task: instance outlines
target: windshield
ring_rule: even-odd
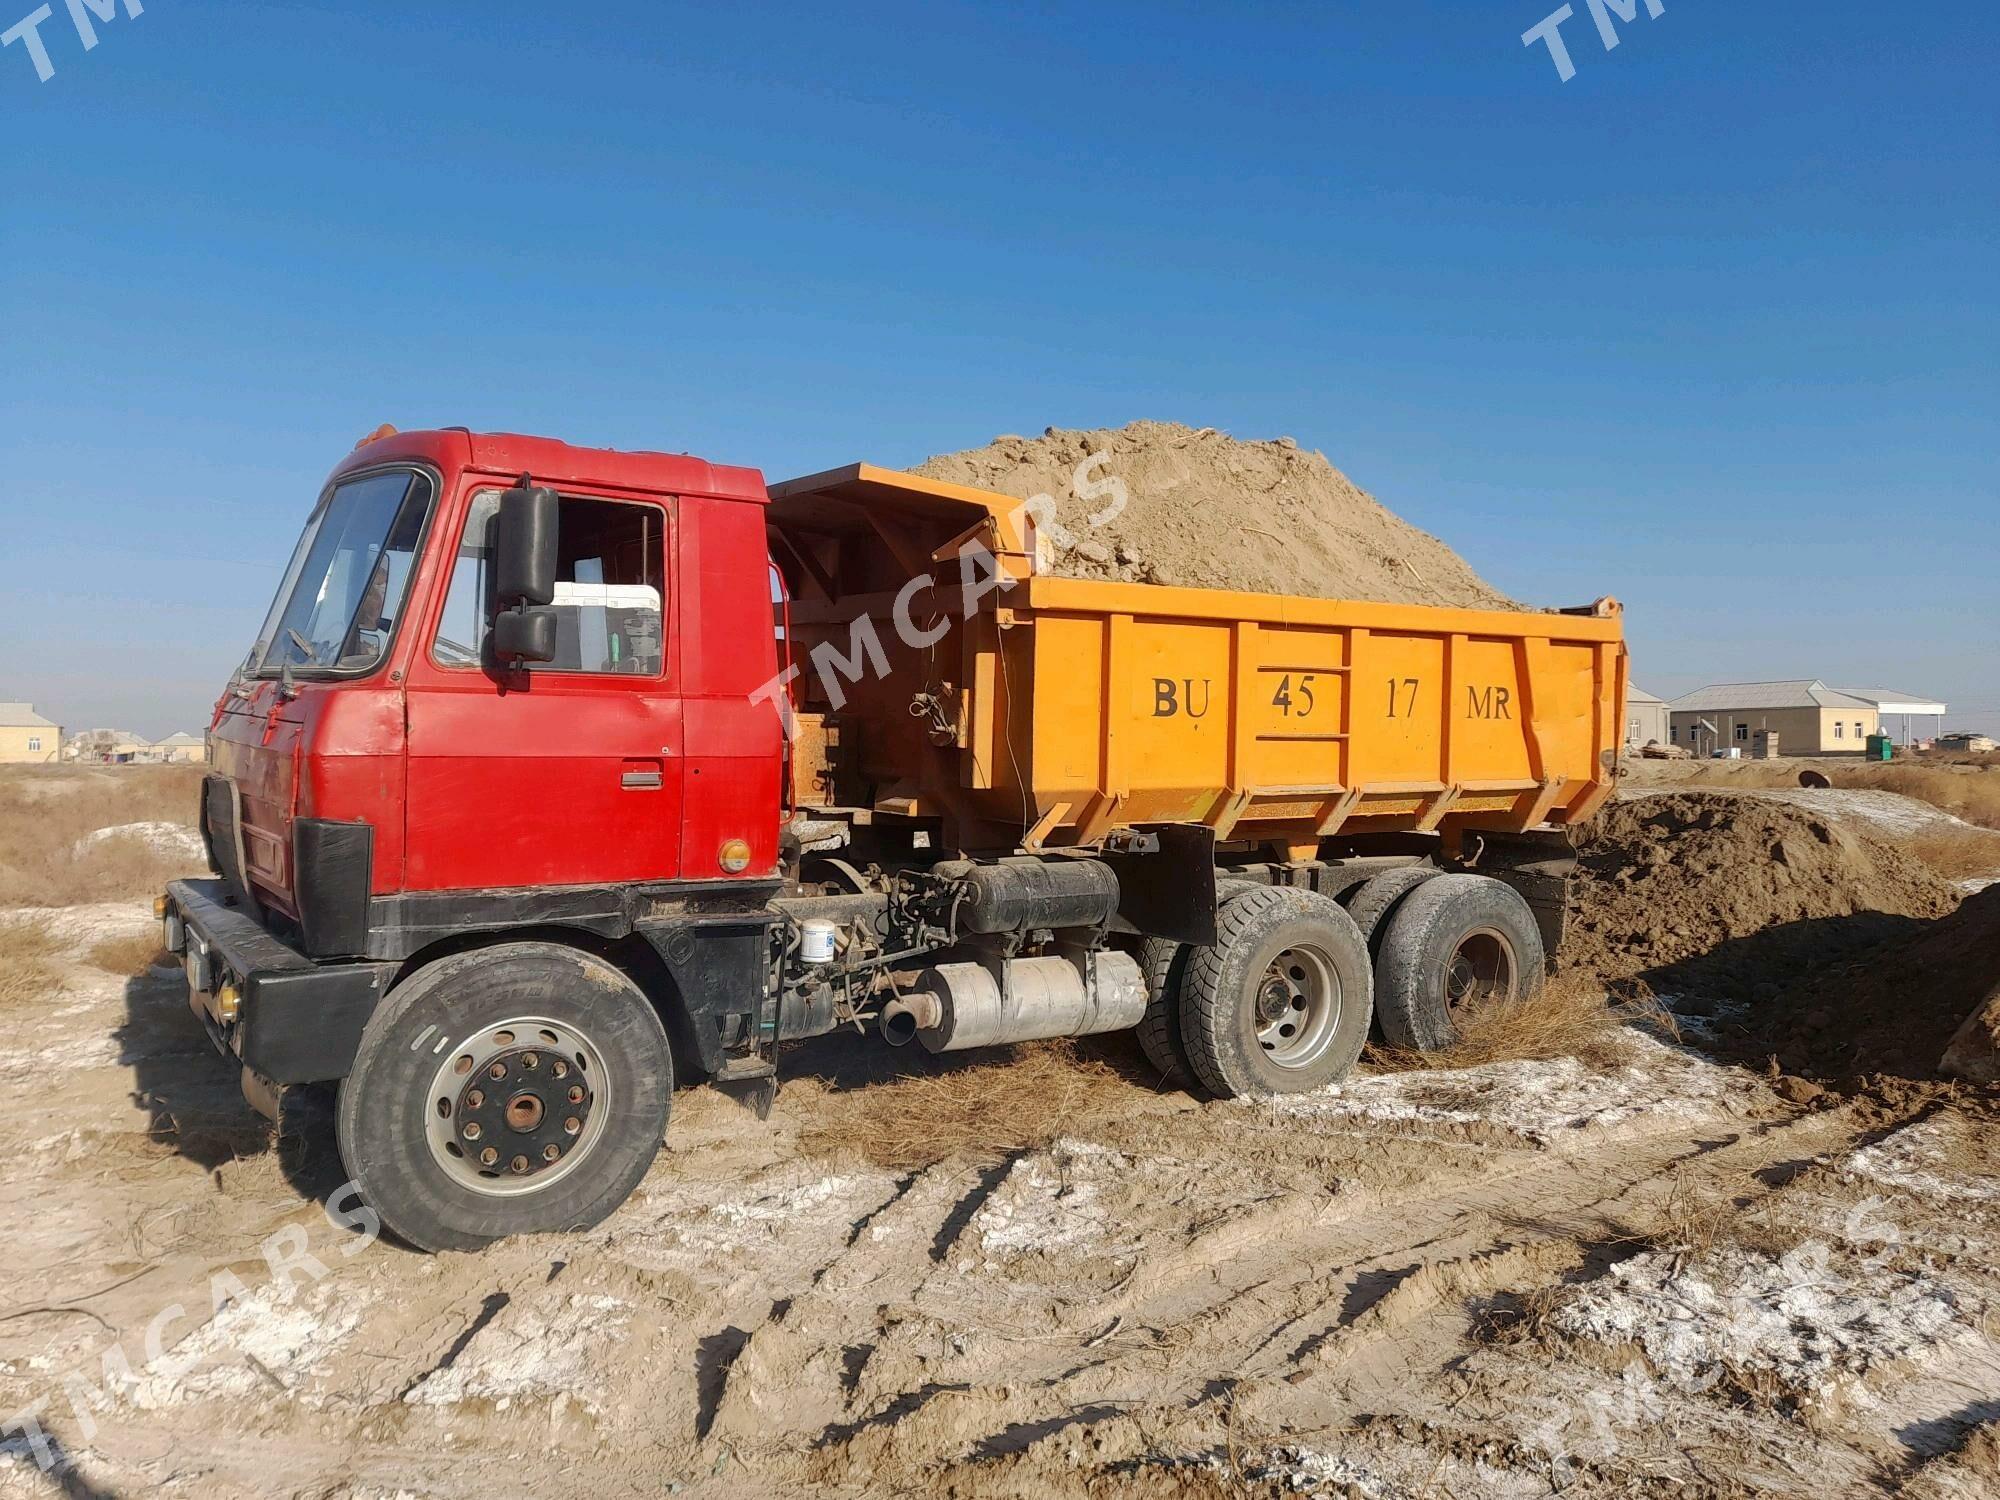
[[[419,472],[400,470],[360,477],[335,486],[306,527],[251,657],[252,670],[262,673],[326,671],[355,672],[374,667],[385,653],[407,590],[418,545],[435,491],[430,478]]]

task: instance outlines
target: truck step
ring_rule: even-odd
[[[764,1057],[728,1057],[712,1077],[715,1082],[737,1082],[774,1077],[777,1071],[774,1063]]]

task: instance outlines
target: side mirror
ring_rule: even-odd
[[[559,563],[559,499],[554,491],[524,483],[501,494],[496,521],[494,560],[494,598],[502,612],[514,605],[547,606],[553,603]]]
[[[523,605],[501,611],[495,618],[493,629],[493,648],[495,657],[500,661],[518,663],[546,663],[555,659],[557,644],[557,613],[552,607]]]

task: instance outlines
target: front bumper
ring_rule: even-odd
[[[399,966],[380,963],[317,963],[269,932],[233,899],[224,881],[207,879],[172,882],[167,889],[164,918],[167,947],[181,958],[190,985],[190,1005],[220,1051],[238,1058],[244,1067],[277,1085],[337,1081],[349,1072],[364,1029]]]

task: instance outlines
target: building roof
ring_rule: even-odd
[[[1744,711],[1823,708],[1873,709],[1875,704],[1828,688],[1820,679],[1712,685],[1696,690],[1672,701],[1671,707],[1675,712]]]
[[[54,723],[35,712],[32,705],[24,702],[0,702],[0,727],[17,728],[58,728]]]
[[[1847,696],[1858,699],[1876,708],[1882,713],[1936,716],[1944,716],[1949,710],[1944,702],[1884,689],[1849,688],[1838,690]]]
[[[1665,700],[1659,698],[1634,684],[1628,684],[1627,700],[1629,705],[1664,704]]]
[[[199,736],[184,731],[177,732],[158,742],[160,747],[174,747],[197,746],[204,744],[205,740]]]

